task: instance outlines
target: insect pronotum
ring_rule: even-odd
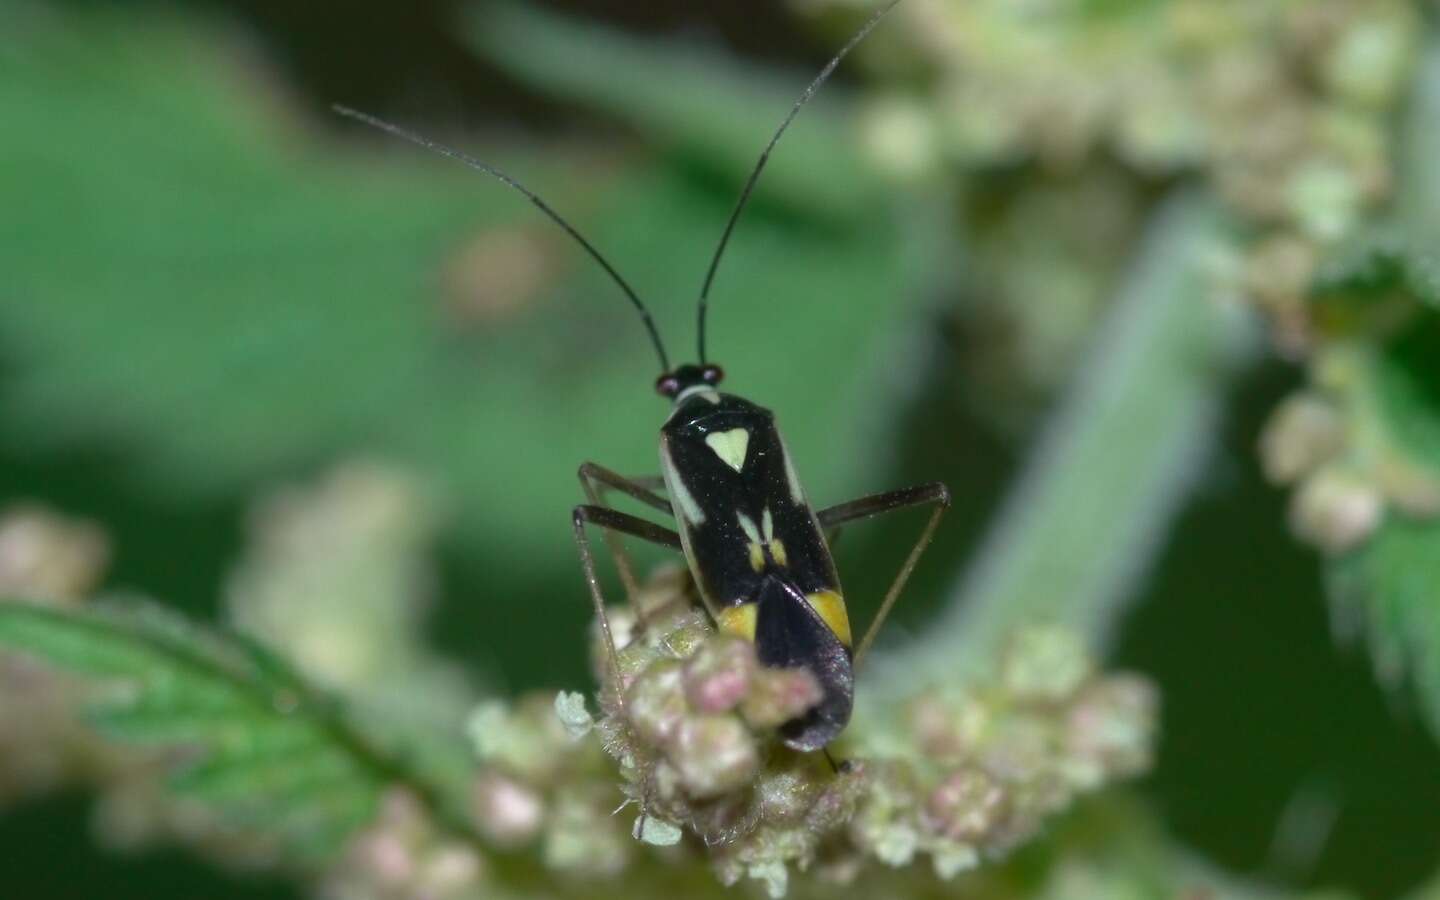
[[[586,530],[592,524],[605,530],[608,540],[621,533],[682,552],[710,616],[719,630],[753,642],[759,662],[767,667],[802,668],[812,673],[821,688],[821,700],[804,715],[781,726],[781,740],[796,751],[822,750],[846,727],[853,709],[855,672],[929,542],[951,498],[945,485],[936,482],[872,495],[818,510],[811,507],[771,411],[737,395],[718,392],[723,370],[707,360],[705,330],[710,291],[729,239],[775,146],[795,117],[842,61],[900,0],[895,0],[873,15],[849,40],[801,94],[760,155],[723,230],[702,283],[697,310],[698,363],[672,367],[650,313],[637,294],[597,249],[535,193],[494,167],[387,122],[339,105],[340,113],[454,159],[495,178],[519,192],[570,235],[604,269],[638,311],[662,367],[655,389],[673,405],[659,433],[660,476],[628,478],[590,461],[579,466],[579,478],[589,503],[574,507],[572,522],[585,577],[613,666],[616,651]],[[827,533],[846,523],[921,504],[934,507],[924,529],[893,580],[863,638],[855,645]],[[675,520],[675,529],[618,510],[603,502],[606,490],[617,490]],[[628,593],[635,590],[634,577],[617,541],[610,546]]]

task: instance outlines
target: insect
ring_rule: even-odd
[[[871,495],[816,511],[810,504],[771,411],[737,395],[719,392],[723,369],[707,360],[705,335],[710,290],[731,235],[774,148],[792,121],[848,54],[900,0],[895,0],[870,18],[803,92],[761,153],[724,228],[703,281],[697,315],[698,363],[672,367],[651,315],[634,290],[595,247],[536,194],[494,167],[374,117],[340,106],[336,111],[451,158],[500,180],[523,195],[564,230],[606,271],[639,313],[662,368],[655,389],[673,405],[659,433],[660,476],[630,478],[590,461],[579,466],[579,477],[588,503],[574,507],[572,523],[585,577],[613,664],[615,649],[586,527],[602,528],[627,590],[634,596],[635,581],[616,536],[626,535],[683,553],[703,602],[719,631],[752,641],[762,666],[808,669],[821,687],[821,701],[806,714],[781,726],[781,741],[797,751],[822,750],[846,727],[853,708],[855,671],[903,589],[950,503],[948,488],[938,482]],[[933,507],[924,529],[893,580],[863,638],[855,645],[827,533],[847,523],[918,505]],[[675,520],[675,529],[616,509],[604,501],[613,489]]]

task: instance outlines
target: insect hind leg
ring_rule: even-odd
[[[880,607],[857,647],[853,660],[857,670],[884,622],[902,592],[921,556],[931,541],[941,519],[952,503],[948,487],[938,481],[912,487],[870,495],[821,510],[816,514],[820,524],[827,529],[837,529],[842,524],[913,507],[933,504],[935,508],[886,593]]]

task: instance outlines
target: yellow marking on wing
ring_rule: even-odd
[[[848,615],[843,597],[837,591],[823,590],[807,595],[806,599],[822,620],[846,647],[851,646],[852,639]]]
[[[771,554],[777,564],[783,567],[788,565],[788,561],[785,548],[782,542],[778,539],[772,539],[769,543]]]
[[[717,616],[719,629],[722,633],[739,637],[752,642],[755,638],[757,606],[754,602],[723,608]]]
[[[758,573],[764,570],[765,564],[765,549],[768,548],[770,555],[778,566],[783,567],[788,566],[788,559],[784,545],[780,540],[775,539],[764,544],[752,541],[748,543],[749,562],[753,570]]]

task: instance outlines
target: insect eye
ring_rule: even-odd
[[[707,383],[713,385],[720,383],[724,377],[724,373],[722,368],[716,365],[707,365],[702,371],[702,379]]]
[[[655,387],[657,392],[661,395],[668,398],[672,398],[676,396],[680,389],[680,383],[678,378],[671,374],[664,374],[657,379]]]

